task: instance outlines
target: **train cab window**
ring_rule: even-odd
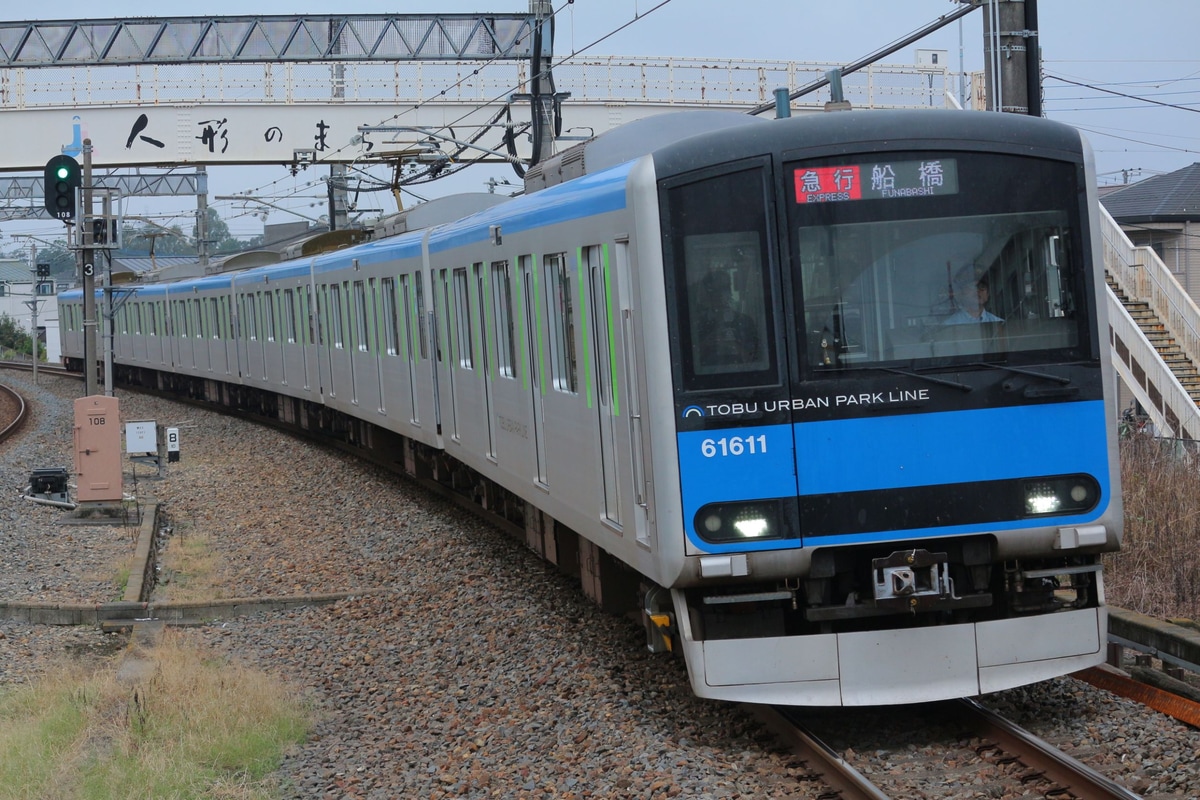
[[[1050,350],[1065,358],[1079,357],[1089,334],[1078,305],[1086,294],[1083,277],[1075,168],[1070,164],[999,154],[971,153],[937,154],[911,153],[877,164],[867,157],[793,165],[789,170],[793,254],[798,262],[803,310],[800,335],[811,372],[886,364],[916,366],[998,359],[1030,360]]]
[[[769,209],[765,170],[754,168],[675,186],[667,191],[667,268],[672,300],[672,344],[677,347],[676,360],[682,370],[683,389],[700,390],[775,383],[778,379],[774,330],[775,305],[770,252],[767,243]]]

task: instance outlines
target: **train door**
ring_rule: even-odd
[[[300,329],[298,334],[302,347],[302,357],[304,381],[304,387],[305,391],[311,391],[312,383],[310,360],[310,354],[315,352],[315,319],[311,313],[312,301],[312,288],[311,283],[304,283],[302,292],[297,293],[297,301],[300,305],[299,317]]]
[[[328,322],[328,338],[325,344],[329,370],[328,393],[331,398],[336,398],[338,383],[335,368],[335,356],[343,350],[343,340],[341,308],[341,290],[336,282],[323,287],[321,299]]]
[[[276,307],[276,298],[273,290],[267,289],[262,292],[263,324],[264,331],[260,341],[262,356],[262,378],[265,382],[270,381],[269,363],[275,354],[281,350],[277,326]],[[286,383],[286,376],[281,374],[282,383]]]
[[[430,308],[426,311],[423,287],[423,271],[414,274],[417,316],[421,346],[422,358],[426,357],[427,340],[430,348],[429,357],[434,418],[436,430],[440,437],[442,430],[442,410],[440,402],[440,385],[438,365],[441,359],[441,345],[439,339],[436,311],[436,290],[432,271],[430,271],[430,290],[433,295]]]
[[[414,300],[410,283],[414,277],[419,279],[420,273],[413,276],[406,274],[400,276],[400,288],[404,327],[405,349],[402,355],[406,361],[411,414],[410,421],[414,424],[420,424],[417,384],[418,379],[417,362],[418,353],[424,358],[424,346],[419,349],[415,346],[414,337],[418,335],[418,330],[422,324],[421,314],[414,314]],[[414,316],[416,323],[414,327]]]
[[[385,399],[384,382],[385,368],[384,362],[385,352],[385,343],[394,355],[399,353],[394,341],[396,319],[395,314],[395,290],[390,280],[384,287],[390,298],[385,308],[389,313],[386,321],[380,320],[380,290],[376,278],[372,277],[368,281],[371,320],[370,335],[373,340],[372,346],[376,355],[375,366],[375,380],[378,397],[378,410],[382,415],[387,413]],[[381,327],[392,335],[386,340],[381,334]]]
[[[293,358],[293,354],[299,352],[302,356],[303,350],[299,343],[298,317],[296,307],[297,300],[295,288],[287,288],[279,294],[281,303],[280,310],[283,325],[281,355],[281,362],[285,371],[284,377],[286,382],[288,363],[289,359]]]
[[[365,291],[364,282],[360,280],[352,283],[344,282],[343,285],[350,308],[348,315],[349,322],[348,331],[352,336],[347,349],[350,374],[351,402],[357,405],[359,401],[359,395],[357,354],[366,351],[367,346],[366,335],[367,329]]]
[[[473,267],[474,271],[474,279],[479,317],[481,356],[481,369],[479,373],[483,388],[484,414],[487,430],[487,456],[494,459],[496,455],[496,444],[493,419],[494,404],[491,368],[487,344],[489,327],[487,322],[486,301],[488,294],[486,284],[484,263],[475,263]]]
[[[164,348],[162,363],[171,366],[179,363],[178,352],[179,346],[176,340],[181,324],[177,319],[178,315],[174,307],[179,301],[167,299],[162,302],[165,315]]]
[[[240,377],[243,373],[244,357],[241,338],[242,334],[242,316],[241,297],[233,290],[227,300],[230,326],[229,331],[229,345],[232,349],[233,355],[232,361],[233,375]]]
[[[643,434],[636,340],[633,317],[632,278],[629,243],[626,238],[615,242],[613,264],[615,291],[609,291],[610,301],[617,310],[618,318],[610,318],[609,324],[620,324],[621,360],[624,392],[619,394],[617,410],[623,405],[630,445],[629,456],[635,536],[639,543],[649,546],[648,501],[646,487],[645,452],[642,438]]]
[[[450,283],[450,271],[442,268],[439,272],[439,281],[435,288],[435,304],[439,294],[441,299],[440,310],[444,321],[445,339],[439,341],[439,361],[446,365],[445,371],[447,378],[450,395],[451,429],[450,434],[452,439],[459,439],[459,433],[456,384],[455,378],[454,349],[453,331],[456,319],[452,313],[452,295]]]
[[[593,341],[595,389],[599,431],[599,444],[603,490],[603,518],[619,527],[621,523],[619,480],[615,432],[619,410],[619,401],[615,379],[617,374],[612,319],[608,250],[602,246],[589,246],[582,249],[581,260],[587,273],[588,305]]]
[[[544,398],[541,389],[541,382],[545,367],[540,363],[541,345],[540,305],[537,300],[537,269],[533,256],[526,255],[519,258],[519,273],[522,290],[521,295],[523,309],[526,351],[528,362],[525,372],[528,378],[532,409],[531,419],[534,437],[536,481],[543,486],[548,484],[544,427]]]

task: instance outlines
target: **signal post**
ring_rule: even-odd
[[[92,201],[92,144],[90,138],[82,141],[83,156],[82,193],[83,218],[77,228],[81,242],[80,257],[83,292],[83,312],[85,397],[97,395],[97,309],[95,295],[95,253],[93,247],[93,227],[91,223]]]
[[[92,222],[92,144],[90,138],[82,142],[83,165],[68,155],[58,155],[48,161],[45,168],[45,207],[52,216],[70,225],[75,222],[83,297],[83,316],[85,396],[75,402],[74,458],[78,497],[77,516],[82,519],[103,518],[120,521],[122,513],[123,481],[120,455],[119,406],[116,398],[97,396],[97,306],[95,294],[95,233]],[[107,214],[103,224],[107,228]]]

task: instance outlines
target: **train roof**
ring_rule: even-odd
[[[525,177],[526,193],[531,194],[587,174],[597,173],[636,159],[668,144],[702,133],[721,131],[766,122],[764,118],[733,111],[703,109],[662,113],[629,122],[570,148],[530,168]]]
[[[1076,129],[1065,124],[1014,114],[951,110],[853,110],[796,116],[746,128],[733,137],[722,131],[699,134],[661,147],[653,153],[657,178],[668,178],[714,164],[720,164],[770,153],[780,153],[785,160],[897,148],[897,142],[913,142],[916,147],[934,149],[982,149],[999,152],[1056,155],[1066,160],[1082,161],[1082,137]],[[963,142],[976,142],[976,147],[965,146]]]

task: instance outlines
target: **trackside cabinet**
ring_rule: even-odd
[[[78,502],[120,502],[123,497],[121,431],[118,398],[103,396],[89,396],[75,400],[74,447]]]

